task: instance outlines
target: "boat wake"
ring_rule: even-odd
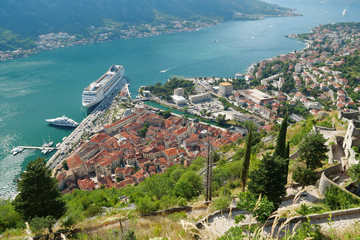
[[[162,70],[161,69],[160,74],[161,74],[165,73],[170,70],[172,69],[170,68]]]

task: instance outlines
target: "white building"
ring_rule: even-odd
[[[186,104],[186,99],[182,96],[176,95],[172,95],[171,97],[175,104],[179,105],[183,105]]]
[[[210,99],[210,94],[208,93],[204,93],[202,94],[201,94],[189,96],[189,100],[193,103],[197,103],[205,101],[209,99]]]
[[[147,90],[144,90],[142,93],[144,97],[151,97],[151,92]]]
[[[219,93],[223,96],[227,96],[231,95],[232,91],[233,91],[233,87],[231,83],[227,82],[223,82],[219,84]]]
[[[241,91],[241,94],[246,97],[246,98],[251,100],[257,104],[261,105],[265,105],[267,103],[272,103],[274,100],[274,98],[263,92],[259,90],[255,89],[247,89],[249,90],[245,90]]]
[[[180,96],[184,97],[185,93],[184,94],[184,89],[182,88],[176,88],[174,91],[174,95]]]

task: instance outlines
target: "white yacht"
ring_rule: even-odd
[[[15,155],[22,152],[23,150],[23,148],[19,147],[17,147],[13,149],[12,148],[11,152],[14,156]]]
[[[82,95],[82,106],[89,108],[95,105],[103,100],[113,89],[121,80],[124,85],[126,81],[124,78],[125,72],[124,66],[120,65],[112,65],[107,72],[103,75],[97,80],[85,88]],[[124,86],[122,84],[121,88]]]
[[[66,117],[67,116],[63,116],[61,117],[60,117],[52,119],[46,119],[45,121],[49,123],[57,126],[70,127],[76,127],[80,124],[75,121]]]

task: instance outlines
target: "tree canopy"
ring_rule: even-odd
[[[176,196],[182,197],[187,199],[190,200],[190,199],[199,195],[203,189],[202,181],[201,177],[195,172],[193,171],[189,171],[184,173],[176,183],[174,187],[174,192]]]
[[[61,199],[61,194],[57,186],[58,183],[56,179],[52,177],[51,170],[47,167],[43,158],[38,158],[28,164],[25,171],[21,175],[21,180],[18,182],[17,187],[19,193],[13,202],[16,210],[21,213],[25,220],[29,220],[35,217],[44,217],[51,216],[56,219],[59,219],[65,212],[65,202]]]
[[[280,156],[278,157],[286,158],[286,139],[287,127],[287,123],[288,115],[285,115],[285,116],[281,124],[280,130],[278,136],[276,145],[274,153],[275,156]]]
[[[273,156],[269,154],[266,154],[261,161],[257,170],[251,171],[249,175],[250,181],[248,184],[248,190],[257,196],[261,194],[269,199],[277,207],[280,203],[282,198],[286,193],[284,182],[283,181],[285,172],[283,171],[285,163],[284,159],[283,159],[278,156]]]
[[[323,136],[319,131],[314,131],[316,132],[311,132],[303,138],[299,145],[299,156],[300,160],[304,161],[306,165],[307,168],[313,170],[317,168],[322,167],[323,163],[323,161],[327,159],[327,155],[326,154],[328,150],[327,146],[325,144],[326,140]]]

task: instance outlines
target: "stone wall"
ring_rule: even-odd
[[[359,111],[353,112],[346,112],[340,111],[339,114],[338,118],[344,120],[351,120],[358,119],[360,114],[359,114],[360,112]]]
[[[346,159],[347,157],[347,165],[352,166],[350,165],[357,164],[358,162],[355,157],[356,155],[355,151],[352,148],[353,145],[358,144],[359,146],[359,141],[358,137],[360,136],[360,130],[357,128],[360,127],[360,122],[356,120],[350,120],[348,126],[348,127],[345,138],[344,137],[343,147],[345,154]]]
[[[333,166],[318,172],[317,172],[315,176],[317,177],[317,179],[321,178],[322,175],[325,171],[328,176],[338,173],[342,171],[342,167],[341,163],[338,164]]]
[[[336,131],[335,126],[335,124],[333,124],[333,128],[329,128],[315,125],[314,124],[313,129],[314,131],[317,130],[332,131]]]
[[[359,201],[360,199],[360,197],[359,197],[352,193],[348,191],[344,188],[338,185],[332,181],[326,176],[328,176],[331,174],[327,172],[323,172],[321,175],[321,177],[318,184],[318,189],[320,193],[324,195],[326,191],[326,190],[329,186],[333,186],[340,189],[345,192],[351,194],[353,197],[358,199]]]

